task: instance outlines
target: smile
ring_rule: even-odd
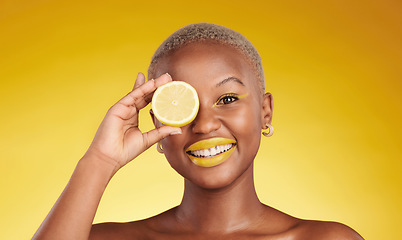
[[[197,150],[193,151],[188,151],[188,155],[189,154],[195,157],[202,158],[207,158],[215,156],[227,151],[233,147],[234,145],[232,142],[231,144],[221,145],[216,146],[212,148],[206,149]]]
[[[227,160],[233,152],[236,146],[236,141],[231,139],[221,138],[211,138],[213,139],[208,139],[197,142],[193,144],[188,148],[187,147],[186,152],[191,161],[195,164],[202,167],[212,167],[220,164]]]

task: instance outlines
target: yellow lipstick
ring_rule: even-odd
[[[236,141],[231,139],[223,138],[212,138],[197,142],[193,144],[186,149],[186,152],[192,162],[197,165],[203,167],[211,167],[216,166],[222,163],[227,159],[228,159],[233,152],[236,146]]]

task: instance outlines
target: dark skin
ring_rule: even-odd
[[[196,119],[190,124],[182,128],[182,134],[164,138],[161,142],[166,156],[170,164],[185,180],[185,187],[183,199],[180,205],[152,218],[136,222],[119,224],[108,223],[95,225],[92,230],[92,239],[105,239],[114,236],[118,239],[310,239],[362,239],[356,232],[344,225],[337,223],[301,220],[288,215],[261,203],[256,194],[253,178],[253,163],[260,141],[261,131],[267,123],[271,122],[273,105],[272,96],[268,92],[262,96],[255,71],[239,51],[230,47],[209,43],[197,43],[185,47],[165,58],[158,64],[156,77],[168,71],[173,79],[188,82],[196,89],[200,100],[200,109]],[[236,139],[237,148],[230,158],[220,165],[210,168],[197,166],[188,160],[185,149],[194,142],[215,137],[222,137]],[[212,107],[226,93],[234,93],[240,96],[246,94],[248,96],[241,99],[226,99],[224,104],[218,107]],[[163,125],[153,117],[156,128]]]
[[[33,239],[274,239],[346,239],[355,240],[363,238],[350,228],[339,223],[303,220],[291,216],[265,205],[259,201],[255,190],[253,178],[253,164],[261,139],[261,131],[272,119],[273,101],[270,93],[262,94],[256,72],[243,54],[230,46],[208,42],[190,44],[167,56],[158,63],[152,81],[145,82],[145,77],[140,73],[133,90],[110,109],[98,130],[93,142],[85,155],[79,162],[66,188],[35,235]],[[185,187],[183,198],[180,205],[156,216],[144,220],[126,223],[112,223],[92,224],[100,199],[109,181],[119,169],[158,141],[162,144],[167,159],[172,167],[184,177]],[[157,87],[173,79],[188,82],[197,90],[200,102],[199,113],[193,122],[181,128],[164,126],[152,115],[156,129],[144,134],[138,128],[138,111],[149,104],[152,95]],[[215,167],[204,167],[196,165],[189,160],[186,150],[192,143],[211,138],[221,137],[235,141],[236,147],[227,160]]]

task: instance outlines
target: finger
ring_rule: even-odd
[[[156,89],[158,87],[170,81],[172,81],[172,79],[169,74],[164,74],[157,78],[158,79],[148,81],[132,91],[120,100],[119,102],[128,106],[131,105],[138,105],[137,108],[140,109],[147,105],[151,99],[150,100],[149,94],[152,94]]]
[[[132,90],[136,89],[137,88],[143,84],[145,83],[145,77],[143,73],[139,72],[136,79],[134,86]]]
[[[155,80],[155,84],[156,88],[160,87],[162,85],[167,83],[168,82],[172,81],[172,77],[168,74],[170,73],[167,73],[163,74],[157,78]]]
[[[137,101],[136,103],[136,107],[139,109],[141,109],[148,105],[151,101],[153,96],[153,92],[145,96],[144,97],[142,101]]]
[[[142,101],[139,101],[135,103],[138,109],[141,109],[148,105],[151,101],[154,93],[154,91],[151,92],[144,96]],[[164,74],[159,77],[160,78],[155,79],[155,84],[156,88],[157,88],[171,81],[173,81],[172,80],[171,76],[167,73]]]
[[[173,81],[172,80],[171,76],[167,73],[166,73],[154,80],[155,84],[156,89],[157,88],[171,81]],[[143,97],[143,101],[137,102],[136,103],[137,107],[140,109],[144,108],[147,105],[151,102],[154,92],[154,90]]]
[[[166,126],[162,126],[162,127],[155,129],[152,130],[143,134],[144,141],[146,149],[147,148],[148,148],[157,142],[166,137],[172,135],[182,134],[181,129],[182,128],[176,127]]]
[[[138,113],[138,108],[137,110],[136,106],[127,106],[118,102],[110,108],[108,112],[109,114],[119,118],[119,119],[124,121],[129,120],[136,116]]]

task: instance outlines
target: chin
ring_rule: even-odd
[[[213,167],[209,168],[205,168],[195,167],[199,169],[196,169],[192,174],[188,175],[180,174],[185,178],[186,184],[190,184],[195,185],[203,189],[210,190],[221,190],[234,185],[239,182],[238,179],[251,179],[251,181],[253,177],[252,170],[253,172],[252,161],[250,163],[242,167],[236,167],[231,164],[230,165],[228,161],[226,166],[223,162],[223,164]]]
[[[201,188],[208,190],[217,190],[225,188],[228,186],[232,185],[236,178],[234,177],[226,176],[228,177],[203,177],[202,175],[202,177],[190,179],[186,179],[186,181],[190,181],[194,184]]]
[[[169,163],[174,170],[185,179],[186,186],[190,186],[197,187],[208,190],[218,190],[239,184],[244,180],[253,182],[253,163],[255,154],[250,154],[258,151],[251,151],[254,149],[248,149],[247,155],[245,156],[236,151],[232,155],[230,158],[218,165],[210,167],[204,167],[196,165],[186,156],[179,160],[177,159],[170,161],[168,160],[173,158],[169,154],[169,152],[164,152]]]

